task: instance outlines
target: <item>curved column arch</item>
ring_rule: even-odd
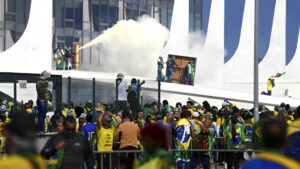
[[[202,86],[215,87],[220,88],[223,84],[223,76],[224,54],[224,0],[214,0],[211,2],[211,6],[209,19],[206,38],[203,48],[199,52],[199,56],[197,56],[197,62],[195,76],[195,83]]]
[[[0,54],[0,60],[1,58],[0,67],[0,72],[11,72],[34,73],[39,73],[44,70],[50,70],[52,63],[52,24],[53,0],[32,0],[31,4],[29,17],[28,24],[23,34],[19,40],[10,48]]]
[[[254,59],[253,61],[254,49],[254,2],[256,1],[250,0],[246,0],[245,5],[242,24],[240,39],[239,45],[236,51],[233,56],[224,66],[224,87],[225,87],[230,83],[240,84],[249,83],[253,83],[253,67]],[[234,86],[230,85],[227,86],[230,88],[235,88]]]
[[[261,62],[259,64],[259,72],[260,70],[259,77],[261,82],[267,82],[268,77],[274,75],[279,72],[284,72],[285,70],[285,33],[286,23],[285,25],[286,19],[286,1],[282,0],[277,0],[276,3],[273,21],[273,25],[271,35],[269,48],[265,56]]]

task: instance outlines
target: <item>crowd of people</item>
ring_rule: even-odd
[[[37,104],[31,100],[26,103],[19,103],[15,105],[10,101],[2,100],[0,108],[0,149],[6,152],[1,154],[0,168],[15,168],[16,165],[21,166],[25,169],[37,168],[76,169],[91,169],[111,166],[113,168],[139,168],[194,169],[200,166],[205,169],[211,168],[211,164],[217,164],[229,169],[235,168],[272,168],[300,168],[299,140],[300,130],[300,107],[293,109],[287,104],[283,103],[271,110],[264,106],[259,106],[259,120],[255,123],[253,115],[253,109],[249,110],[240,107],[226,100],[220,105],[214,106],[205,100],[201,104],[189,99],[185,104],[179,102],[172,106],[166,99],[161,103],[154,102],[143,104],[142,85],[146,82],[133,78],[130,85],[124,80],[124,76],[121,72],[117,76],[118,95],[116,105],[109,105],[100,102],[95,104],[95,109],[92,101],[87,101],[84,106],[61,104],[54,108],[48,102],[47,88],[43,85],[49,74],[42,73],[41,78],[37,83],[37,89],[38,95]],[[39,153],[35,148],[34,142],[37,132],[39,136],[45,132],[57,132],[48,141]],[[138,161],[134,161],[135,155],[130,153],[126,156],[110,156],[106,153],[115,150],[126,152],[133,150],[143,150],[143,154],[139,156]],[[243,149],[250,149],[264,151],[255,155],[256,159],[248,161],[254,153],[243,154]],[[226,152],[213,152],[214,149],[228,150]],[[157,104],[161,104],[162,109],[159,109]]]
[[[178,168],[193,169],[200,165],[205,169],[209,169],[212,162],[224,165],[228,168],[259,168],[270,167],[295,168],[299,167],[299,136],[300,108],[294,110],[287,104],[283,103],[271,111],[261,105],[259,111],[260,120],[254,124],[253,110],[246,110],[225,100],[219,109],[205,101],[201,104],[188,100],[186,104],[178,103],[174,106],[169,105],[168,101],[164,99],[162,109],[158,111],[156,102],[146,104],[142,107],[138,107],[136,112],[130,110],[130,105],[126,102],[118,113],[114,113],[114,106],[97,103],[95,115],[92,111],[92,102],[88,101],[84,107],[63,105],[62,112],[49,105],[47,116],[45,120],[45,130],[59,133],[50,138],[39,155],[34,149],[32,144],[35,137],[36,126],[34,125],[38,114],[38,110],[33,101],[14,107],[13,103],[4,100],[1,104],[0,135],[1,149],[11,153],[18,153],[13,156],[1,155],[5,160],[0,161],[0,168],[12,165],[9,160],[19,161],[20,164],[33,163],[41,168],[47,167],[43,160],[48,159],[48,167],[53,166],[64,169],[71,168],[75,169],[100,167],[101,163],[108,167],[108,155],[102,158],[98,155],[94,155],[93,151],[104,152],[118,150],[122,151],[135,150],[144,150],[145,152],[139,161],[134,162],[132,157],[120,162],[122,167],[129,168]],[[257,154],[256,159],[248,162],[241,166],[246,160],[242,152],[227,152],[217,153],[208,151],[214,149],[241,150],[245,148],[244,144],[247,137],[252,139],[252,148],[256,150],[262,150],[266,152]],[[192,149],[207,149],[207,152],[191,152]],[[34,156],[24,155],[26,151]],[[173,154],[168,153],[172,150]]]

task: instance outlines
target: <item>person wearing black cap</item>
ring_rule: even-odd
[[[94,169],[94,158],[90,146],[88,142],[83,135],[75,132],[76,128],[76,122],[74,116],[69,116],[65,119],[64,123],[64,131],[61,132],[55,135],[50,138],[41,152],[41,155],[47,159],[48,159],[54,155],[59,151],[63,151],[62,157],[58,158],[59,162],[58,163],[58,169],[83,169],[85,168],[90,169]]]
[[[35,133],[36,127],[34,119],[35,117],[25,112],[15,112],[16,115],[9,124],[5,127],[4,134],[6,137],[5,145],[5,149],[9,155],[7,159],[3,160],[0,160],[0,169],[14,169],[18,168],[27,169],[47,169],[45,162],[37,152],[35,148]]]

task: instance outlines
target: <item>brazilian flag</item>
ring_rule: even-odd
[[[285,74],[287,72],[282,72],[284,73],[278,73],[276,74],[276,78],[278,78]]]
[[[64,150],[63,149],[59,149],[61,150],[58,150],[56,154],[52,157],[49,159],[48,164],[48,169],[59,169],[61,166],[62,159],[64,154]]]

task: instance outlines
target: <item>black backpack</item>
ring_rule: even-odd
[[[193,148],[194,149],[207,149],[209,148],[209,144],[208,133],[200,133],[194,137]]]

